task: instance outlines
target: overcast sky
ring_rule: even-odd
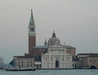
[[[43,45],[45,38],[48,40],[51,36],[53,31],[55,30],[57,36],[60,40],[63,45],[65,41],[66,43],[66,45],[70,45],[77,48],[77,53],[82,53],[86,52],[87,53],[91,52],[95,53],[96,51],[98,54],[98,0],[0,0],[0,57],[3,57],[6,64],[12,60],[13,56],[22,55],[23,55],[28,52],[28,26],[30,18],[30,10],[33,9],[33,13],[36,26],[37,41],[37,45]]]

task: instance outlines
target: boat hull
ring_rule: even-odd
[[[6,69],[6,71],[35,71],[35,69]]]

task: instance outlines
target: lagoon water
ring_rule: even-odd
[[[21,71],[16,71],[18,72],[10,71],[0,71],[0,75],[98,75],[98,70],[92,70],[88,69],[90,70],[43,70],[29,71],[23,71],[25,72]]]

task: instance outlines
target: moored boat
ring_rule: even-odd
[[[6,71],[35,71],[37,69],[6,69]]]

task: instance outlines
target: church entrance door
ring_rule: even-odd
[[[55,67],[58,68],[59,66],[59,61],[57,59],[55,62]]]

